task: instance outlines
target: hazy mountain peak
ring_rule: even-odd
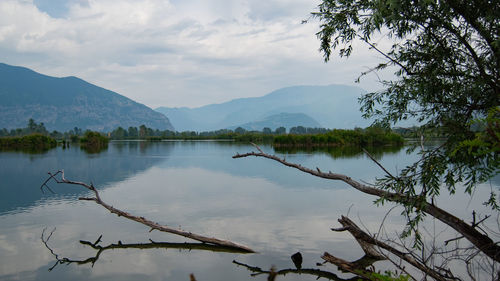
[[[365,127],[371,123],[362,118],[359,109],[358,98],[366,92],[358,87],[343,85],[309,86],[304,85],[302,86],[294,86],[278,89],[261,97],[244,98],[236,99],[220,104],[212,104],[196,108],[174,108],[162,107],[155,109],[167,115],[179,131],[189,130],[200,131],[207,131],[233,127],[249,123],[258,122],[267,117],[281,113],[302,113],[317,121],[321,127],[330,128],[353,128],[357,126]]]
[[[284,127],[288,130],[293,127],[302,126],[308,128],[317,128],[322,126],[318,122],[309,116],[303,113],[290,113],[283,112],[271,115],[264,118],[260,120],[243,124],[236,126],[231,127],[232,130],[237,127],[241,127],[246,130],[255,131],[262,131],[262,129],[267,127],[274,131],[277,127]]]

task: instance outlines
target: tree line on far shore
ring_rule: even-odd
[[[288,130],[284,127],[279,127],[275,129],[265,128],[259,131],[255,130],[247,130],[241,127],[202,132],[190,131],[179,132],[175,131],[154,129],[143,125],[126,129],[119,127],[110,132],[98,132],[82,129],[77,127],[65,132],[54,131],[50,132],[45,128],[44,123],[38,123],[30,118],[26,127],[8,130],[4,128],[0,130],[0,148],[5,150],[10,148],[19,149],[30,147],[36,147],[44,149],[55,147],[58,142],[65,147],[72,143],[79,143],[84,147],[94,147],[96,151],[106,148],[109,140],[145,140],[150,141],[173,140],[205,140],[209,139],[218,140],[222,139],[243,142],[270,143],[275,147],[317,147],[340,146],[373,146],[402,145],[406,138],[419,138],[424,135],[426,139],[445,137],[444,133],[438,128],[429,131],[417,126],[406,128],[390,128],[375,124],[366,128],[342,129],[311,128],[300,126],[293,127]]]
[[[80,143],[80,147],[90,152],[96,152],[106,148],[109,141],[109,139],[105,134],[88,130],[84,131],[77,127],[64,133],[56,131],[50,132],[46,129],[43,122],[37,124],[33,119],[29,119],[26,127],[8,130],[4,127],[0,132],[0,150],[22,150],[35,152],[40,151],[44,151],[57,146],[58,141],[65,148],[69,146],[72,143]]]
[[[54,131],[50,132],[45,128],[44,123],[37,123],[31,118],[26,127],[8,130],[4,128],[0,132],[0,148],[5,149],[11,148],[38,147],[45,149],[56,146],[57,141],[65,147],[72,143],[79,143],[84,147],[93,147],[99,150],[107,147],[108,140],[138,140],[156,141],[167,140],[204,140],[209,139],[218,140],[222,139],[243,142],[269,143],[276,147],[316,147],[339,146],[371,146],[402,145],[406,138],[419,138],[422,134],[429,138],[438,138],[443,136],[442,132],[438,129],[427,131],[417,126],[406,128],[397,128],[393,129],[382,126],[376,124],[366,128],[342,129],[311,128],[300,126],[293,127],[288,130],[284,127],[279,127],[273,130],[269,128],[264,128],[260,131],[254,130],[247,130],[241,127],[202,132],[190,131],[179,132],[175,131],[154,129],[143,125],[126,129],[119,127],[110,132],[96,132],[82,129],[77,127],[65,132]]]

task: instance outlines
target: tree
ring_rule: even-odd
[[[262,133],[265,134],[272,134],[272,130],[268,127],[264,127],[262,130]]]
[[[465,192],[472,194],[479,183],[484,183],[499,173],[500,134],[500,2],[485,0],[426,0],[420,1],[398,0],[323,0],[312,16],[320,21],[320,30],[317,34],[325,61],[329,60],[333,51],[337,50],[341,57],[350,57],[355,42],[365,42],[374,53],[383,57],[382,62],[360,76],[385,69],[394,69],[395,80],[383,81],[384,90],[367,94],[360,99],[361,107],[365,117],[375,117],[377,123],[383,127],[408,119],[418,120],[424,130],[438,130],[447,137],[441,145],[428,149],[421,143],[421,159],[401,170],[399,174],[392,174],[382,167],[387,175],[370,185],[354,181],[349,176],[309,169],[260,151],[234,157],[256,156],[268,158],[310,174],[324,178],[343,181],[358,190],[378,197],[377,203],[391,201],[403,206],[407,224],[402,237],[413,236],[415,249],[424,249],[419,224],[426,216],[430,216],[453,228],[458,234],[458,238],[470,241],[474,253],[481,253],[495,265],[500,262],[500,242],[491,240],[492,231],[483,231],[478,225],[489,217],[477,218],[473,212],[473,220],[470,224],[437,206],[434,200],[444,189],[451,194],[463,185]],[[453,278],[440,268],[429,266],[422,251],[420,259],[423,263],[415,268],[439,281]],[[484,199],[495,215],[499,215],[498,194],[492,190],[489,198]],[[454,259],[463,259],[468,269],[473,259],[461,254],[459,247],[454,249]],[[393,45],[385,49],[377,44],[380,34],[393,41]],[[494,266],[491,274],[492,278],[499,278]],[[345,263],[339,262],[338,266],[346,270]]]
[[[138,132],[137,127],[129,127],[128,130],[128,136],[133,137],[138,137]]]
[[[138,135],[140,138],[144,138],[147,134],[147,128],[144,124],[139,127],[139,131]]]
[[[118,128],[112,131],[111,134],[111,138],[116,139],[123,139],[128,136],[128,132],[123,128],[122,127],[118,127]]]
[[[35,119],[30,118],[28,121],[27,127],[23,129],[21,129],[25,132],[20,134],[39,134],[48,135],[49,133],[46,129],[43,122],[42,122],[38,124],[33,120]]]
[[[83,134],[82,129],[75,126],[73,130],[75,135],[79,136]]]
[[[284,127],[278,127],[277,129],[276,127],[275,134],[279,135],[286,134],[286,128]]]
[[[405,193],[416,198],[406,204],[409,221],[408,233],[415,230],[422,213],[421,208],[414,207],[440,194],[441,183],[445,185],[449,192],[454,192],[458,182],[465,182],[467,192],[472,193],[476,185],[487,180],[499,172],[500,63],[500,2],[484,0],[467,1],[457,0],[433,1],[384,0],[374,1],[342,0],[325,0],[313,15],[321,21],[321,29],[317,34],[321,42],[321,49],[327,62],[333,49],[338,48],[340,56],[350,56],[354,40],[361,40],[386,59],[371,70],[376,71],[390,66],[396,68],[396,81],[382,81],[386,87],[381,91],[367,94],[360,100],[365,117],[377,117],[380,123],[396,123],[401,120],[412,118],[424,123],[423,128],[439,128],[445,132],[447,137],[443,145],[425,153],[423,160],[408,167],[396,178],[387,177],[378,182],[378,187],[388,190]],[[388,31],[387,36],[398,40],[389,50],[379,49],[372,39],[377,33]],[[496,196],[493,192],[487,203],[498,211]],[[481,123],[485,129],[479,132],[474,129],[474,123]]]
[[[330,57],[332,50],[339,47],[339,56],[350,56],[352,49],[352,43],[357,40],[365,42],[374,50],[384,56],[386,60],[371,70],[376,71],[389,66],[396,67],[396,81],[382,81],[386,87],[383,91],[371,93],[361,98],[362,108],[366,117],[377,117],[382,123],[393,123],[413,117],[424,124],[424,128],[441,128],[448,136],[446,143],[428,161],[435,160],[438,156],[455,167],[451,169],[443,169],[437,173],[447,177],[446,184],[449,190],[454,190],[455,184],[462,174],[471,180],[466,183],[470,193],[474,185],[487,179],[498,172],[498,168],[500,101],[500,18],[500,3],[496,1],[481,0],[469,1],[456,0],[434,1],[383,0],[373,1],[341,0],[337,1],[325,0],[313,15],[321,21],[321,29],[317,34],[321,42],[321,49],[327,62]],[[388,31],[387,36],[399,40],[388,50],[379,49],[372,39],[377,33]],[[438,186],[426,183],[425,195],[433,196]],[[478,133],[474,128],[476,123],[481,123],[485,129]],[[482,149],[477,148],[477,142],[482,142]],[[423,178],[433,178],[428,174]]]
[[[27,127],[29,131],[29,133],[32,133],[36,131],[37,125],[35,121],[33,120],[35,119],[30,118],[28,122],[28,126]]]
[[[296,127],[292,127],[290,130],[290,134],[306,134],[307,132],[306,128],[302,126],[298,126]]]
[[[235,130],[235,133],[240,134],[245,134],[246,130],[245,129],[241,127],[237,127]]]

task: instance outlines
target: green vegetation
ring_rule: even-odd
[[[369,280],[384,281],[407,281],[411,279],[410,276],[402,274],[403,275],[398,275],[397,271],[396,273],[390,271],[386,271],[383,273],[377,272],[373,272],[369,273],[367,277],[368,277]]]
[[[90,131],[86,131],[83,137],[80,138],[80,147],[86,151],[90,153],[97,153],[107,148],[108,146],[109,138],[106,137],[97,132]]]
[[[372,146],[395,145],[401,145],[404,143],[404,139],[399,135],[388,130],[384,130],[379,128],[370,127],[366,129],[345,130],[335,129],[327,133],[313,135],[309,134],[301,135],[295,135],[289,134],[287,135],[275,136],[273,144],[276,147],[313,147],[336,146],[356,146],[361,147]]]
[[[57,146],[57,142],[61,144],[63,148],[69,147],[70,143],[80,143],[82,148],[89,152],[97,152],[107,148],[107,145],[110,139],[97,132],[87,131],[83,132],[83,130],[77,127],[67,132],[62,133],[57,131],[49,133],[46,129],[43,123],[37,124],[33,119],[29,119],[28,123],[26,128],[19,128],[10,130],[4,129],[0,130],[0,150],[20,150],[33,152],[44,151]]]
[[[202,132],[187,131],[183,132],[164,131],[154,130],[143,125],[139,128],[131,127],[127,130],[120,127],[112,131],[110,135],[112,139],[142,139],[150,141],[160,141],[165,139],[172,140],[231,140],[239,142],[269,143],[276,147],[320,147],[343,146],[377,146],[394,145],[399,146],[404,143],[404,139],[400,135],[382,127],[372,126],[366,129],[342,130],[337,129],[331,130],[323,128],[307,128],[300,126],[292,127],[287,135],[285,127],[280,127],[273,131],[269,128],[265,128],[261,131],[248,131],[240,127],[236,128],[235,131],[226,129],[214,131]]]
[[[5,128],[0,131],[0,150],[20,150],[32,152],[45,151],[49,149],[57,146],[57,142],[54,138],[50,137],[43,123],[37,124],[33,119],[29,119],[27,127],[23,128],[13,129],[9,131]]]
[[[11,129],[10,131],[5,128],[1,129],[0,132],[0,137],[17,137],[30,135],[32,134],[49,135],[49,132],[47,131],[43,122],[38,124],[33,120],[35,119],[29,119],[28,122],[27,127],[23,128]]]
[[[498,280],[499,244],[495,231],[481,225],[488,217],[499,217],[498,190],[491,189],[483,204],[491,208],[491,213],[482,213],[480,222],[476,221],[476,212],[472,212],[472,223],[467,223],[470,218],[460,218],[439,208],[437,199],[443,191],[452,195],[459,190],[471,195],[475,194],[475,190],[500,173],[500,23],[498,15],[500,11],[500,2],[485,0],[412,1],[408,0],[323,0],[312,16],[320,21],[320,29],[317,33],[325,60],[329,60],[334,49],[342,57],[349,57],[357,44],[362,41],[381,58],[381,62],[365,72],[361,76],[385,69],[395,70],[393,81],[382,81],[384,89],[364,95],[360,100],[364,117],[375,117],[378,123],[388,126],[404,120],[415,120],[421,124],[420,130],[443,138],[440,145],[428,148],[419,142],[420,159],[393,174],[389,172],[362,192],[378,195],[377,204],[384,204],[387,200],[401,206],[407,222],[401,233],[401,238],[413,237],[413,249],[404,247],[417,262],[414,266],[425,276],[431,276],[436,280],[468,279],[475,280],[487,276]],[[457,244],[453,247],[444,241],[437,242],[440,235],[421,229],[420,224],[427,215],[455,230]],[[469,277],[458,276],[446,267],[453,262],[462,263]],[[410,130],[403,133],[417,137],[423,136],[420,132]],[[384,36],[391,45],[377,44],[382,41]],[[404,270],[405,266],[398,266],[398,260],[392,264]],[[396,247],[404,243],[392,243],[395,239],[390,243]],[[424,243],[432,240],[432,246]],[[445,244],[439,249],[439,243]]]
[[[438,148],[423,153],[423,159],[401,171],[401,178],[386,178],[377,182],[379,188],[397,192],[403,190],[415,199],[404,203],[408,220],[407,234],[416,234],[418,239],[418,222],[423,219],[422,209],[414,207],[440,194],[442,186],[450,193],[455,193],[457,184],[466,184],[466,193],[472,193],[476,186],[496,175],[500,170],[500,159],[498,151],[500,140],[498,136],[500,113],[500,81],[499,77],[500,61],[500,46],[498,12],[500,8],[497,2],[478,0],[472,1],[427,1],[417,2],[405,0],[392,1],[324,0],[313,15],[321,22],[320,30],[317,35],[321,42],[321,49],[327,62],[335,48],[341,57],[351,56],[355,40],[361,40],[386,59],[364,74],[394,66],[397,79],[383,82],[385,89],[365,95],[360,100],[365,117],[375,117],[383,124],[395,124],[402,120],[413,119],[422,123],[421,129],[445,136],[444,144]],[[377,36],[382,29],[396,43],[386,49],[379,48],[372,37]],[[487,202],[493,209],[500,210],[495,201],[497,194],[493,191]]]
[[[29,135],[20,137],[0,137],[0,150],[13,150],[34,151],[32,152],[40,151],[44,151],[57,146],[56,140],[50,137],[39,134],[33,134]]]

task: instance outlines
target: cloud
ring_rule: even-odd
[[[315,36],[318,23],[301,24],[318,3],[307,0],[286,1],[282,0],[238,0],[192,0],[188,1],[142,0],[1,0],[0,8],[0,61],[32,68],[45,74],[59,76],[78,76],[90,82],[117,92],[152,107],[160,106],[197,106],[242,97],[263,95],[278,88],[298,84],[321,84],[342,83],[351,84],[362,67],[346,75],[346,69],[355,69],[344,60],[334,60],[325,66],[318,51],[319,43]],[[362,62],[375,61],[365,53],[361,53]]]
[[[46,13],[54,18],[65,18],[69,10],[70,6],[77,4],[83,6],[89,6],[88,0],[34,0],[33,3],[39,10]]]

